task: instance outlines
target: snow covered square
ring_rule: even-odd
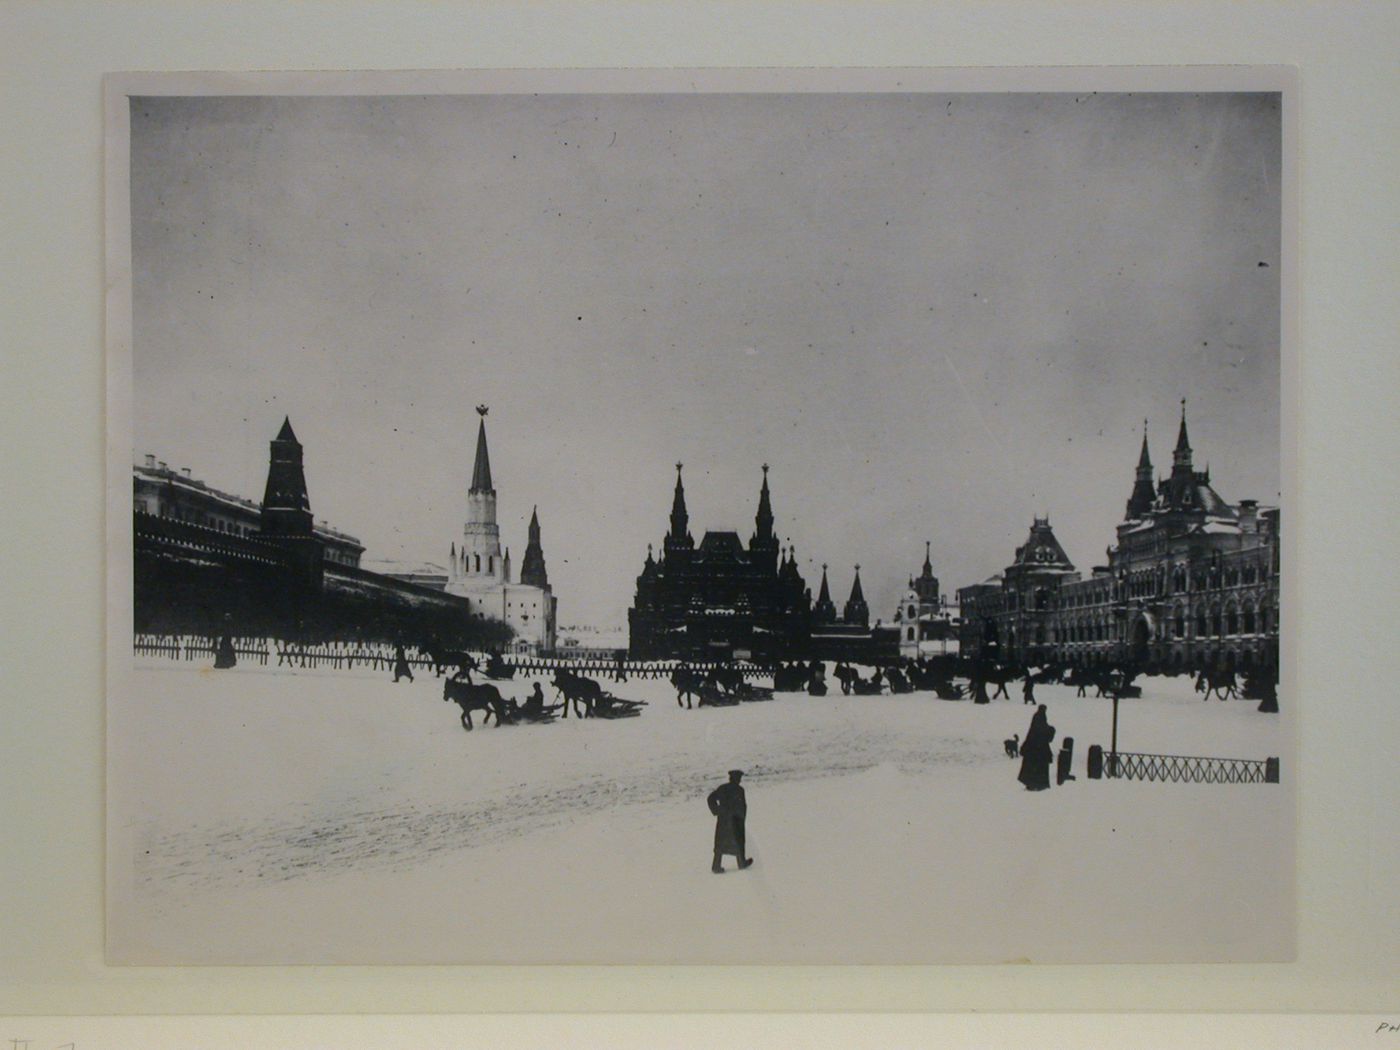
[[[609,684],[619,695],[648,701],[641,718],[464,729],[431,672],[394,685],[386,673],[199,668],[151,660],[134,671],[128,746],[114,752],[111,858],[115,902],[110,935],[119,962],[623,963],[1142,962],[1287,959],[1292,953],[1293,798],[1285,730],[1246,701],[1202,701],[1187,678],[1147,678],[1142,699],[1120,701],[1120,749],[1243,758],[1282,757],[1283,784],[1220,785],[1088,780],[1088,746],[1108,743],[1112,703],[1061,685],[1036,688],[1060,736],[1076,740],[1075,780],[1036,794],[1022,789],[1002,741],[1023,733],[1033,709],[1015,700],[941,702],[928,693],[873,697],[791,694],[729,708],[680,709],[666,680]],[[706,794],[735,765],[746,771],[751,869],[711,875]],[[529,683],[505,683],[506,694],[523,698]]]

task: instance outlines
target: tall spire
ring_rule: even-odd
[[[679,542],[688,536],[688,516],[681,473],[683,465],[680,461],[676,463],[677,476],[673,499],[673,505],[670,518],[671,529],[668,539]]]
[[[925,575],[931,575],[932,571],[931,558],[931,541],[926,541],[926,556],[922,567]]]
[[[481,418],[479,428],[472,479],[469,491],[473,493],[493,491],[484,420],[489,410],[486,405],[477,405],[476,410]]]
[[[1181,399],[1181,419],[1178,439],[1174,451],[1174,464],[1184,463],[1189,466],[1191,457],[1191,449],[1187,433],[1186,410],[1186,398]]]
[[[868,626],[869,620],[869,608],[864,598],[859,573],[858,563],[855,567],[855,575],[850,595],[844,607],[843,614],[843,621],[851,625]]]
[[[1125,520],[1136,520],[1145,517],[1151,509],[1155,500],[1155,488],[1153,482],[1153,469],[1149,454],[1147,432],[1147,422],[1145,418],[1140,456],[1136,470],[1135,483],[1125,510]]]
[[[836,609],[830,595],[827,577],[827,566],[824,562],[822,566],[822,577],[818,599],[813,608],[813,621],[820,624],[834,623],[836,619]]]
[[[774,518],[771,507],[770,494],[768,484],[768,464],[764,463],[762,467],[763,477],[760,494],[758,509],[756,515],[756,530],[754,538],[754,542],[766,543],[773,539],[773,526]]]

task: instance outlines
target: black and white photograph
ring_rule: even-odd
[[[120,964],[742,964],[1287,962],[1295,957],[1296,710],[1289,603],[1291,218],[1287,83],[1275,74],[1100,71],[1096,90],[1048,73],[771,70],[434,74],[127,74],[108,78],[107,959]]]

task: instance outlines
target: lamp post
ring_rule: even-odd
[[[1117,773],[1117,737],[1119,693],[1115,688],[1112,693],[1112,721],[1110,755],[1109,755],[1107,772],[1109,777],[1115,777]]]

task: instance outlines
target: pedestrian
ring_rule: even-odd
[[[231,635],[225,632],[217,644],[214,665],[215,669],[230,669],[236,665],[236,657]]]
[[[407,677],[409,681],[413,683],[414,677],[408,662],[403,644],[396,642],[394,661],[394,682],[397,683],[401,677]]]
[[[746,799],[744,789],[739,785],[744,772],[740,770],[729,770],[729,781],[711,792],[707,800],[709,810],[716,818],[712,873],[722,873],[722,855],[729,854],[737,858],[739,869],[745,869],[754,862],[745,855],[745,844]]]
[[[1028,671],[1023,687],[1023,704],[1034,704],[1036,701],[1033,690],[1034,681],[1032,676]]]
[[[1022,763],[1017,778],[1028,790],[1036,791],[1050,788],[1049,771],[1054,757],[1052,747],[1055,731],[1049,724],[1046,705],[1041,704],[1034,715],[1020,748]]]

